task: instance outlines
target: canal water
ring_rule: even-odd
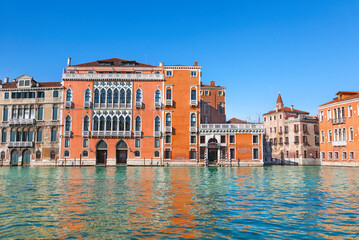
[[[358,184],[359,168],[275,166],[271,167],[214,168],[192,167],[85,167],[81,168],[19,167],[0,167],[0,239],[70,238],[103,239],[153,238],[158,239],[175,239],[179,238],[200,239],[259,239],[266,238],[301,239],[350,238],[359,237],[359,197]]]

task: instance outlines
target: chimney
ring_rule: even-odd
[[[13,82],[16,82],[16,78],[15,79],[14,77]]]
[[[68,58],[67,62],[67,66],[71,66],[71,58]]]
[[[198,62],[196,60],[194,63],[194,66],[198,66]]]
[[[294,107],[294,105],[291,105],[291,111],[293,111]]]
[[[159,66],[162,67],[163,67],[163,62],[159,62]]]
[[[214,87],[215,85],[215,81],[211,81],[210,84],[210,86]]]
[[[8,83],[9,79],[10,78],[6,77],[4,79],[4,84]]]

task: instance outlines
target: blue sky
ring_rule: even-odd
[[[74,64],[115,57],[123,58],[157,65],[161,60],[166,64],[192,64],[196,60],[203,68],[203,82],[207,83],[211,80],[227,87],[227,118],[235,117],[246,119],[250,114],[252,121],[260,115],[274,108],[277,95],[280,91],[285,105],[308,111],[317,115],[317,106],[332,99],[338,90],[358,90],[359,62],[359,1],[344,0],[292,1],[247,0],[227,1],[68,1],[17,1],[0,0],[0,78],[8,77],[13,78],[26,74],[33,76],[39,81],[61,81],[61,73],[66,64],[67,57],[71,57]]]

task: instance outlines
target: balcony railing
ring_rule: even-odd
[[[142,133],[141,131],[135,131],[134,134],[135,137],[141,137]]]
[[[155,108],[157,109],[161,108],[161,103],[159,102],[155,102]]]
[[[191,106],[197,106],[198,105],[198,101],[196,100],[191,100],[190,103]]]
[[[264,128],[262,124],[201,124],[200,126],[200,130],[224,130],[229,129],[227,130],[245,129],[259,129],[264,131]]]
[[[131,137],[131,132],[129,131],[91,131],[91,136],[94,137]]]
[[[342,124],[346,123],[346,118],[344,117],[342,118],[336,118],[331,120],[333,125],[338,124]]]
[[[196,133],[197,131],[197,127],[195,126],[191,126],[190,129],[191,134],[192,133]]]
[[[91,102],[87,101],[84,102],[84,107],[86,108],[90,108],[91,106]]]
[[[71,108],[72,106],[72,101],[65,101],[64,104],[65,108]]]
[[[137,102],[137,100],[135,104],[136,108],[142,108],[143,104],[141,100],[141,102]]]
[[[76,74],[70,73],[64,73],[62,77],[64,78],[62,79],[78,79],[105,80],[109,79],[118,80],[164,80],[164,74],[141,74],[127,73],[123,74],[117,73],[108,73],[104,74],[98,73],[94,74],[74,73]]]
[[[36,119],[32,118],[33,119],[10,119],[9,122],[10,125],[35,125],[36,123]]]
[[[171,99],[166,99],[165,102],[166,106],[172,106],[173,104],[173,100]]]
[[[155,137],[160,137],[161,136],[161,132],[159,131],[155,131],[154,134]]]
[[[333,141],[332,143],[333,147],[337,147],[346,146],[347,144],[347,142],[342,140],[338,141]]]
[[[88,131],[83,131],[83,137],[89,137],[90,136],[90,132]]]
[[[166,126],[165,129],[166,133],[171,133],[172,131],[172,126]]]
[[[20,147],[32,147],[34,146],[34,142],[30,141],[25,141],[27,142],[9,142],[7,143],[8,147],[14,148],[18,147],[22,148]]]
[[[64,136],[67,137],[71,137],[72,133],[71,131],[64,131]]]

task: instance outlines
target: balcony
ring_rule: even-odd
[[[161,108],[161,103],[159,102],[155,102],[155,108],[157,109]]]
[[[346,122],[346,118],[344,117],[342,118],[336,118],[331,120],[333,125],[340,124],[345,124]]]
[[[88,131],[83,131],[83,137],[89,137],[90,136],[90,132]]]
[[[71,108],[72,106],[72,101],[65,101],[64,104],[65,108]]]
[[[155,137],[160,137],[161,136],[161,132],[159,131],[155,131],[154,134]]]
[[[67,137],[71,137],[72,133],[71,131],[64,131],[64,136]]]
[[[135,137],[141,137],[142,136],[142,132],[140,131],[135,131],[134,134]]]
[[[112,136],[112,132],[110,131],[106,131],[105,134],[106,137],[111,137]]]
[[[99,108],[100,104],[98,103],[94,103],[94,108]]]
[[[190,129],[191,134],[192,133],[196,133],[197,131],[197,127],[195,126],[191,126]]]
[[[191,100],[190,103],[191,106],[194,107],[198,105],[198,101],[196,100]]]
[[[173,104],[173,100],[171,99],[166,99],[165,101],[165,105],[168,106],[172,106]]]
[[[120,103],[120,109],[122,109],[126,108],[126,104],[124,103]]]
[[[31,119],[10,119],[9,121],[9,125],[34,125],[36,124],[36,120],[33,118]]]
[[[131,137],[131,132],[129,131],[125,131],[124,134],[125,137]]]
[[[10,149],[10,147],[13,148],[29,148],[27,147],[32,148],[34,146],[34,142],[27,141],[25,142],[8,142],[7,144]]]
[[[74,73],[76,74],[70,73],[64,73],[62,77],[64,79],[68,79],[95,80],[164,80],[164,74],[144,74],[124,73],[112,73],[100,74],[98,73],[94,74]]]
[[[142,100],[141,102],[137,102],[136,100],[135,107],[140,109],[141,107],[142,109],[143,105]]]
[[[91,102],[87,101],[84,102],[84,107],[86,108],[90,108],[91,106]]]
[[[165,128],[165,132],[168,133],[172,133],[172,126],[166,126]]]
[[[332,143],[333,147],[338,147],[347,146],[347,142],[342,140],[338,141],[333,141]]]
[[[281,131],[279,131],[278,134],[281,135],[284,133]]]

